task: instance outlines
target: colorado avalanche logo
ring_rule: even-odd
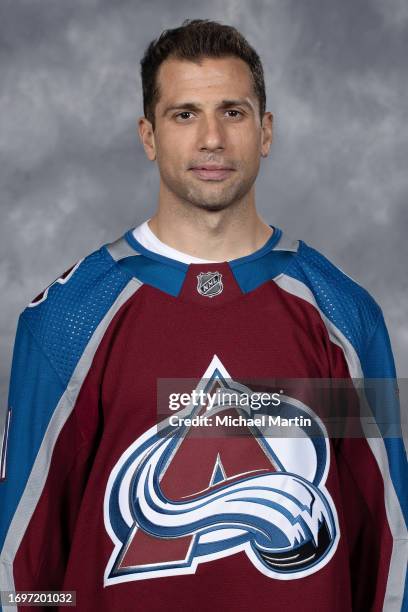
[[[281,396],[280,415],[289,417],[298,416],[312,418],[312,427],[300,437],[285,438],[248,436],[214,437],[199,445],[183,425],[175,436],[174,427],[168,435],[158,435],[157,426],[150,428],[125,451],[111,472],[105,493],[104,508],[105,527],[115,545],[105,571],[104,586],[127,581],[194,573],[199,563],[208,562],[244,551],[249,561],[266,577],[285,580],[305,577],[318,571],[329,562],[335,551],[340,537],[336,508],[325,486],[330,460],[330,449],[324,426],[313,411],[296,399]],[[214,357],[196,390],[210,390],[215,384],[225,389],[248,389],[233,381],[218,358]],[[194,416],[201,407],[195,405],[178,412],[179,417]]]

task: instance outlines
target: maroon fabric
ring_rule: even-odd
[[[225,283],[221,301],[197,295],[197,273],[207,271],[204,264],[191,265],[181,295],[177,299],[145,285],[123,305],[112,321],[100,344],[71,416],[62,430],[55,447],[46,484],[17,554],[15,565],[15,583],[18,590],[33,588],[75,590],[77,594],[77,609],[84,612],[181,610],[186,611],[235,610],[324,612],[381,611],[392,544],[383,503],[382,479],[366,441],[362,439],[330,441],[331,459],[326,486],[336,506],[340,527],[340,540],[333,558],[319,571],[303,578],[288,580],[273,579],[261,573],[242,552],[199,564],[192,574],[129,581],[104,587],[103,576],[114,546],[104,526],[103,505],[107,482],[112,469],[124,451],[156,422],[156,378],[182,377],[200,379],[216,354],[234,379],[257,377],[310,378],[349,377],[342,350],[331,341],[316,309],[303,300],[285,292],[271,281],[244,296],[236,284],[227,265],[221,270]],[[228,448],[222,458],[225,469],[266,469],[265,460],[253,440],[244,438],[239,456],[228,455]],[[164,544],[139,533],[123,560],[124,564],[168,556]],[[187,495],[209,484],[194,479],[194,463],[179,466],[176,459],[172,469],[178,471],[180,480],[163,481],[163,488],[173,495]],[[189,453],[199,461],[212,452],[210,439],[205,449],[191,447]],[[170,543],[177,553],[189,546],[191,536]],[[375,566],[376,583],[366,584],[365,576]]]

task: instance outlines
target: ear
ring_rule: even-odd
[[[265,112],[262,121],[261,128],[262,132],[261,137],[261,157],[267,157],[272,143],[273,137],[273,114],[270,112]]]
[[[138,120],[138,128],[139,136],[144,148],[147,157],[150,161],[154,161],[156,158],[156,150],[155,139],[152,125],[150,121],[145,117],[140,117]]]

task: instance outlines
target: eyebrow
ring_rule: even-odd
[[[165,108],[162,114],[163,117],[169,112],[173,110],[181,109],[194,110],[198,110],[203,107],[198,104],[190,101],[186,101],[171,105]],[[226,108],[232,106],[244,106],[253,112],[253,107],[251,103],[245,99],[225,99],[216,107],[221,108]]]

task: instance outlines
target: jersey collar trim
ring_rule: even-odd
[[[133,234],[133,229],[129,229],[124,235],[124,237],[127,242],[137,253],[145,256],[155,260],[161,263],[172,266],[185,271],[186,271],[190,265],[185,263],[159,254],[149,250],[136,240]]]
[[[280,228],[271,225],[270,227],[275,231],[263,246],[252,254],[231,260],[228,263],[232,269],[251,262],[263,256],[271,250],[297,251],[298,246],[298,242],[289,240]],[[190,265],[196,264],[188,264],[156,253],[146,248],[137,241],[133,233],[133,228],[125,233],[123,237],[132,249],[137,253],[164,264],[172,266],[186,272]],[[210,264],[213,266],[217,263],[225,263],[223,262],[215,262]]]
[[[293,241],[277,227],[271,226],[274,230],[273,234],[261,248],[249,255],[226,262],[217,262],[209,264],[186,263],[152,252],[137,241],[133,234],[133,229],[128,230],[121,238],[104,246],[109,255],[122,268],[145,284],[150,285],[175,297],[179,296],[181,290],[189,271],[193,274],[222,266],[228,265],[237,283],[243,293],[247,293],[255,289],[267,281],[275,278],[284,271],[298,250],[299,241]]]

